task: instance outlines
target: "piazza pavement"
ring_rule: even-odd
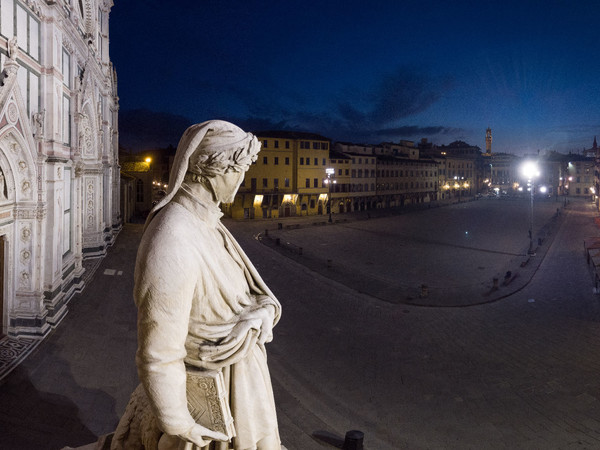
[[[583,250],[583,239],[600,234],[594,219],[598,216],[589,202],[572,199],[567,206],[553,198],[534,205],[534,256],[527,255],[528,202],[515,200],[484,200],[394,214],[383,210],[336,216],[330,225],[326,216],[245,222],[225,221],[283,305],[283,315],[268,350],[283,443],[290,450],[333,448],[351,428],[364,431],[366,449],[600,449],[600,304]],[[56,449],[86,445],[113,431],[137,382],[134,358],[136,343],[136,313],[131,296],[135,255],[142,225],[127,224],[104,260],[98,260],[86,289],[69,303],[70,313],[50,336],[31,350],[26,359],[0,376],[1,449]]]

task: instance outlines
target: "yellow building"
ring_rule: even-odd
[[[329,158],[330,140],[317,134],[298,132],[276,131],[254,133],[263,145],[257,161],[250,167],[232,205],[223,205],[223,209],[228,216],[235,218],[272,218],[301,215],[325,214],[328,187],[325,181]]]

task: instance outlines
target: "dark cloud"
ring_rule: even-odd
[[[133,110],[121,110],[119,113],[119,137],[120,145],[128,150],[139,151],[149,149],[164,148],[170,145],[176,145],[186,128],[190,126],[193,122],[189,119],[183,116],[164,112],[157,112],[146,109],[135,109]]]
[[[465,133],[464,129],[439,126],[428,126],[424,127],[418,126],[399,126],[401,127],[396,127],[377,130],[375,134],[382,136],[390,136],[421,137],[429,136],[450,135],[456,135]]]
[[[269,93],[256,92],[241,86],[225,83],[220,87],[222,111],[227,111],[227,105],[233,99],[244,104],[248,115],[213,114],[205,119],[211,118],[228,120],[247,130],[291,130],[317,133],[337,141],[348,141],[370,143],[378,143],[384,140],[414,139],[424,137],[430,138],[441,135],[460,135],[462,130],[445,127],[441,125],[429,126],[404,125],[399,123],[432,106],[452,85],[448,79],[433,77],[403,66],[391,73],[385,74],[373,86],[356,89],[346,89],[344,94],[333,94],[327,107],[327,99],[321,105],[324,110],[316,112],[308,110],[306,103],[272,83]],[[123,147],[135,151],[151,148],[161,148],[171,145],[176,146],[182,134],[193,121],[184,116],[163,112],[156,112],[145,109],[120,111],[120,141]],[[218,104],[218,93],[213,101]]]
[[[372,98],[373,106],[369,114],[370,119],[376,124],[385,124],[414,115],[425,110],[435,103],[451,86],[450,79],[433,77],[405,67],[400,67],[393,73],[384,76],[374,91]]]
[[[406,67],[401,67],[391,73],[384,74],[374,86],[357,89],[343,89],[341,93],[332,95],[332,107],[320,112],[310,112],[304,107],[283,107],[281,100],[275,96],[264,97],[259,101],[255,99],[248,106],[251,117],[235,123],[247,123],[251,125],[250,129],[261,130],[279,129],[315,132],[335,140],[379,143],[383,139],[397,139],[420,137],[430,137],[438,135],[459,134],[461,130],[440,126],[420,126],[398,125],[399,122],[426,110],[442,97],[453,86],[449,78],[436,78]]]

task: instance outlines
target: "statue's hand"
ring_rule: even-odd
[[[180,434],[179,437],[184,440],[192,443],[199,447],[207,446],[212,440],[219,441],[229,441],[229,437],[223,433],[212,431],[198,424],[196,424],[193,426],[184,433]]]
[[[275,308],[271,305],[266,305],[258,309],[250,312],[249,312],[242,317],[243,320],[248,320],[254,323],[260,323],[259,330],[258,343],[262,345],[272,340],[272,332],[275,313]]]
[[[230,333],[220,344],[226,344],[243,339],[251,329],[258,330],[258,343],[263,344],[272,340],[272,332],[275,310],[272,305],[267,305],[255,310],[243,314]]]

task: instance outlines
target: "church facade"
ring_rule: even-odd
[[[0,302],[1,334],[16,337],[42,338],[66,316],[69,299],[84,287],[83,259],[103,256],[120,231],[118,140],[118,104],[116,76],[109,58],[108,19],[113,0],[0,0],[0,202]]]

